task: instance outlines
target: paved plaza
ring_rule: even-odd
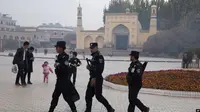
[[[47,60],[41,59],[36,59],[34,63],[34,72],[32,78],[33,85],[30,85],[24,88],[22,87],[16,87],[14,84],[15,78],[15,74],[11,73],[12,59],[11,57],[1,57],[0,62],[0,112],[47,112],[50,104],[51,98],[52,93],[54,89],[55,79],[56,79],[55,74],[50,74],[49,84],[42,83],[43,77],[41,64]],[[151,112],[195,112],[196,108],[200,108],[200,99],[188,98],[184,98],[172,97],[152,95],[144,94],[140,94],[139,97],[145,104],[151,108]],[[128,96],[127,98],[128,93],[111,89],[111,88],[104,87],[103,93],[105,96],[116,110],[116,112],[126,112],[128,105]],[[88,72],[85,68],[86,63],[83,60],[83,64],[78,70],[77,84],[76,87],[81,97],[80,101],[77,102],[76,105],[78,109],[78,112],[84,112],[85,106],[85,102],[84,98],[87,82],[89,77]],[[104,74],[114,73],[128,70],[127,69],[128,63],[118,62],[107,62]],[[68,105],[64,101],[61,95],[61,97],[55,112],[70,112]],[[93,103],[93,108],[92,112],[106,112],[105,108],[94,98]],[[51,67],[55,60],[48,60]],[[163,66],[167,68],[168,65],[161,65]],[[172,67],[176,67],[178,65],[172,65]],[[137,108],[136,112],[140,112]],[[148,68],[153,68],[152,66]]]

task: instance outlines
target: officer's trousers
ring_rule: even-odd
[[[142,112],[146,110],[148,108],[136,97],[138,97],[139,89],[140,91],[141,87],[136,87],[132,85],[131,87],[129,84],[129,96],[128,94],[129,101],[128,112],[135,112],[135,106],[137,106]]]
[[[55,89],[53,93],[52,98],[53,98],[51,102],[51,106],[49,110],[49,112],[53,112],[56,107],[57,106],[60,95],[62,94],[64,99],[68,104],[70,107],[72,112],[77,112],[76,109],[75,103],[72,101],[72,97],[68,96],[70,95],[68,90],[63,89],[62,86],[64,85],[56,85]]]
[[[70,76],[70,81],[71,79],[71,77],[73,77],[73,83],[75,86],[77,73],[77,68],[72,68]],[[72,75],[73,75],[74,76],[72,76]]]
[[[102,94],[102,90],[103,78],[101,79],[96,79],[96,83],[95,86],[91,86],[91,78],[87,86],[86,94],[85,98],[86,102],[86,111],[84,112],[91,112],[92,104],[92,99],[95,94],[97,100],[103,104],[106,108],[108,110],[112,108],[108,102],[103,96]]]

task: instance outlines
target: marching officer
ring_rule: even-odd
[[[142,112],[149,112],[150,109],[143,104],[137,97],[139,92],[142,87],[142,77],[144,69],[142,65],[138,59],[139,59],[139,52],[135,51],[131,51],[130,57],[131,63],[129,68],[128,69],[127,79],[129,92],[128,96],[129,100],[128,112],[134,112],[135,110],[135,106],[137,106],[141,111]]]
[[[87,86],[86,94],[85,98],[86,102],[86,108],[85,112],[91,112],[92,103],[92,99],[94,95],[96,96],[97,100],[103,104],[106,108],[108,112],[113,112],[115,111],[108,102],[103,96],[102,93],[102,89],[103,79],[102,74],[104,70],[104,58],[98,50],[98,44],[96,43],[90,43],[90,49],[92,54],[92,60],[89,60],[87,67],[87,68],[90,72],[90,77],[89,82]]]
[[[72,57],[69,62],[70,62],[70,67],[71,69],[70,80],[72,75],[73,75],[73,85],[75,85],[77,72],[77,67],[81,65],[81,61],[77,58],[77,52],[74,51],[72,54]]]
[[[66,50],[66,45],[65,41],[58,41],[56,47],[55,45],[57,53],[59,53],[59,55],[57,57],[56,62],[54,66],[55,67],[55,71],[57,78],[57,79],[54,92],[53,92],[51,104],[49,111],[49,112],[53,112],[57,105],[59,98],[59,97],[62,93],[64,99],[69,105],[71,109],[72,112],[77,112],[75,104],[73,98],[73,94],[72,92],[76,91],[77,96],[78,94],[73,85],[69,79],[69,64],[68,59],[69,61],[69,55],[64,52],[65,48]]]

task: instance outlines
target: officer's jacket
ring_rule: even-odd
[[[129,69],[128,67],[127,81],[129,85],[135,84],[133,85],[137,86],[141,86],[142,84],[142,80],[143,68],[142,64],[138,61],[134,62],[131,62]]]
[[[102,56],[99,51],[91,54],[92,56],[91,62],[90,73],[91,78],[98,78],[96,79],[102,78],[102,74],[104,70],[104,63],[105,65],[104,60],[103,54]]]
[[[81,61],[77,58],[76,57],[72,57],[69,61],[70,65],[70,67],[74,68],[75,66],[75,68],[81,65]]]
[[[63,53],[58,55],[56,60],[55,61],[55,72],[57,76],[57,79],[64,79],[68,78],[69,72],[69,60],[68,62],[69,58],[69,55],[64,52]]]

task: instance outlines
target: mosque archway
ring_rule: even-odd
[[[93,41],[91,36],[88,36],[84,38],[84,47],[85,49],[89,48],[91,42]]]
[[[98,44],[98,48],[103,48],[104,44],[104,37],[100,36],[99,35],[96,39],[96,41]]]
[[[113,40],[115,49],[122,50],[127,50],[129,41],[129,30],[125,25],[121,24],[117,25],[116,27],[114,27],[112,32],[113,36]]]

